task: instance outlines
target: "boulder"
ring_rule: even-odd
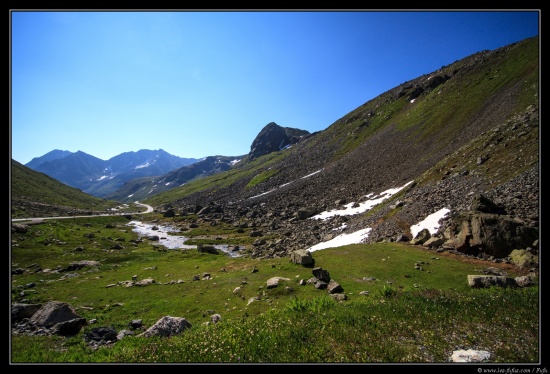
[[[445,245],[451,246],[460,252],[473,255],[477,255],[482,253],[499,258],[504,258],[510,254],[515,248],[525,248],[531,245],[538,237],[538,227],[526,226],[519,221],[508,216],[495,214],[467,211],[459,213],[456,217],[454,217],[445,231],[446,240]]]
[[[313,266],[314,264],[314,260],[312,256],[310,251],[306,249],[303,249],[292,252],[290,256],[290,262],[301,265],[307,267]]]

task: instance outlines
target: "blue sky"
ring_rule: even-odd
[[[483,50],[491,50],[540,34],[540,10],[507,11],[260,11],[256,12],[140,11],[11,11],[11,157],[24,164],[55,149],[84,152],[104,160],[125,152],[162,149],[178,157],[197,158],[215,155],[234,156],[247,154],[256,135],[270,122],[314,132],[325,129],[349,112],[393,87]]]

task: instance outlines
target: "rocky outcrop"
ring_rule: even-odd
[[[477,255],[481,253],[498,258],[503,258],[509,255],[514,249],[530,247],[538,238],[538,228],[526,226],[522,221],[516,218],[494,214],[469,211],[471,212],[461,212],[455,217],[453,217],[445,232],[446,241],[445,245],[450,246],[461,252],[468,254]]]
[[[273,122],[271,122],[264,127],[256,137],[252,143],[249,155],[249,159],[252,160],[264,155],[284,149],[289,146],[298,142],[305,136],[310,135],[309,131],[292,128],[282,127]]]
[[[468,275],[467,277],[468,285],[473,288],[486,288],[494,286],[503,287],[527,287],[532,286],[538,284],[537,278],[532,276],[521,276],[514,278],[510,278],[504,275]]]
[[[76,313],[75,309],[67,303],[55,301],[51,301],[44,304],[18,304],[16,303],[12,305],[12,332],[17,334],[44,335],[53,335],[72,336],[78,334],[83,327],[87,325],[87,321]]]

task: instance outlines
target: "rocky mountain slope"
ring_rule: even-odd
[[[242,161],[246,163],[262,156],[288,148],[311,135],[308,131],[289,127],[283,127],[271,122],[263,128],[252,142],[249,154],[237,156],[210,156],[191,164],[158,176],[130,180],[117,190],[103,197],[123,202],[128,202],[145,199],[193,181],[221,172],[230,170],[235,164]]]
[[[305,249],[343,234],[371,228],[366,242],[414,240],[411,227],[435,212],[445,209],[449,212],[442,221],[438,232],[421,240],[432,240],[433,248],[458,251],[470,255],[501,259],[515,249],[526,249],[534,254],[538,253],[540,201],[540,159],[539,37],[535,37],[491,51],[482,51],[400,85],[374,98],[344,116],[322,131],[310,134],[269,123],[255,140],[262,139],[261,144],[273,146],[265,153],[258,144],[251,146],[251,152],[229,167],[143,200],[167,216],[196,215],[198,221],[212,225],[222,222],[253,229],[256,241],[250,255],[260,258],[286,256],[296,249]],[[317,213],[362,203],[373,197],[382,197],[392,188],[400,191],[368,211],[352,215],[337,215],[326,220],[312,219]],[[283,133],[293,141],[281,147]]]
[[[412,239],[410,227],[443,207],[450,210],[439,235],[464,253],[501,257],[515,246],[527,247],[536,246],[539,219],[539,41],[537,36],[493,51],[480,52],[400,85],[371,100],[339,119],[325,130],[311,135],[287,149],[240,162],[231,170],[201,181],[200,188],[184,186],[148,200],[160,210],[172,214],[198,213],[202,207],[211,207],[208,213],[200,214],[199,219],[212,221],[221,220],[258,229],[264,236],[255,243],[254,255],[258,257],[287,255],[292,250],[306,248],[340,234],[368,227],[372,228],[367,241]],[[386,190],[404,186],[411,182],[405,189],[370,211],[352,216],[339,216],[326,220],[310,220],[314,214],[382,194]],[[503,244],[501,236],[486,237],[492,229],[500,232],[507,230],[522,240],[510,240]],[[497,250],[494,243],[499,243],[505,249]]]
[[[105,198],[122,202],[140,201],[147,198],[183,185],[194,180],[202,178],[221,172],[229,170],[235,163],[240,161],[245,156],[209,156],[192,164],[179,168],[158,176],[138,178],[129,180],[113,192],[105,196]]]

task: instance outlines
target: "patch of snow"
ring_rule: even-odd
[[[443,208],[438,211],[432,214],[427,217],[422,221],[410,227],[411,234],[414,238],[420,231],[424,229],[428,229],[432,235],[438,232],[439,226],[438,221],[446,216],[450,211],[448,208]]]
[[[147,161],[144,163],[135,167],[135,169],[143,168],[148,167],[155,163],[157,161],[155,160],[151,161],[153,162]]]
[[[412,180],[401,187],[386,190],[379,195],[366,201],[359,203],[358,206],[353,206],[357,204],[354,202],[344,205],[346,209],[337,209],[329,211],[325,211],[318,214],[309,219],[320,219],[325,220],[332,217],[337,216],[347,216],[366,212],[367,211],[390,197],[400,191],[411,183],[412,183]],[[364,196],[367,197],[372,196],[372,193]]]
[[[270,193],[281,187],[283,187],[292,183],[293,181],[286,183],[281,185],[278,187],[265,192],[261,194],[250,197],[248,198],[251,199],[256,198]],[[304,176],[299,179],[304,179],[309,177],[322,171],[324,169],[321,169],[317,171],[305,176]]]
[[[261,196],[266,195],[276,190],[274,189],[267,191],[258,195],[253,196],[248,199],[251,199],[256,198]]]
[[[346,209],[342,209],[323,212],[309,219],[322,219],[324,220],[337,215],[350,215],[364,212],[387,199],[401,190],[411,183],[412,181],[400,187],[387,190],[375,197],[365,202],[360,203],[358,207],[352,207],[355,203],[346,204]],[[331,240],[319,243],[309,248],[310,252],[322,249],[342,246],[352,244],[358,244],[364,241],[368,236],[372,228],[366,228],[350,233],[346,233],[339,235]],[[411,226],[411,234],[415,237],[418,232],[425,228],[429,230],[431,234],[435,234],[439,227],[439,220],[447,215],[451,211],[447,208],[443,208],[438,211],[430,215],[417,224]],[[341,227],[333,230],[343,229],[347,226],[344,223]],[[371,193],[365,196],[368,197],[373,195]]]
[[[318,250],[329,248],[342,246],[352,244],[356,244],[361,243],[362,240],[367,238],[369,233],[373,229],[369,228],[364,228],[366,229],[359,230],[349,234],[345,233],[337,236],[329,241],[319,243],[307,249],[311,252]]]
[[[301,179],[305,179],[314,175],[322,171],[324,169],[320,169],[320,170],[314,172],[308,175],[301,177]]]

